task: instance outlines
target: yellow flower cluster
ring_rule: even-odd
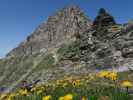
[[[28,92],[27,89],[20,89],[19,92],[20,95],[24,96],[28,96]]]
[[[57,80],[50,82],[48,83],[50,84],[37,85],[33,86],[33,88],[29,91],[26,89],[19,89],[16,93],[4,94],[0,95],[0,99],[1,100],[2,100],[1,98],[7,98],[3,100],[13,100],[12,99],[13,97],[18,96],[28,96],[32,94],[33,93],[38,94],[36,95],[42,94],[40,95],[45,95],[42,93],[46,93],[49,87],[52,87],[53,90],[53,88],[56,89],[56,87],[61,87],[59,86],[64,87],[71,86],[75,88],[81,86],[85,84],[87,84],[93,80],[102,78],[105,79],[103,78],[110,79],[112,81],[119,80],[118,79],[118,73],[114,71],[104,71],[106,70],[102,71],[98,72],[99,73],[85,75],[84,77],[72,78],[74,77],[66,77],[63,79]],[[73,94],[66,94],[66,95],[59,97],[58,96],[58,100],[72,100],[74,98]],[[125,80],[121,82],[121,86],[125,88],[127,88],[128,86],[128,88],[133,86],[132,82],[128,80]],[[52,96],[50,95],[45,96],[41,97],[42,99],[43,100],[52,100]],[[85,97],[81,97],[81,100],[87,100],[87,98]],[[114,85],[117,84],[117,81],[114,83],[113,83]]]
[[[110,79],[114,81],[117,79],[117,72],[113,71],[112,72],[110,71],[102,71],[98,73],[98,76],[102,78],[106,78]]]
[[[34,86],[31,90],[31,92],[36,92],[37,94],[41,94],[42,93],[46,90],[46,86],[42,86],[44,85],[40,86]]]
[[[0,100],[12,100],[12,98],[20,94],[12,93],[6,93],[8,94],[3,94],[0,96]]]

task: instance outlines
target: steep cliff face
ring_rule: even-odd
[[[31,35],[27,37],[27,39],[23,42],[16,48],[11,51],[8,55],[9,56],[31,55],[40,52],[45,52],[47,49],[48,48],[57,46],[62,43],[62,42],[66,40],[66,41],[72,39],[77,38],[81,35],[80,34],[87,30],[91,27],[91,22],[77,6],[70,6],[61,10],[54,15],[49,17],[46,23],[42,23]]]

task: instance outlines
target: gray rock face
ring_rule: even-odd
[[[91,25],[91,21],[88,19],[86,17],[80,9],[76,6],[70,6],[61,10],[54,15],[49,17],[46,23],[42,23],[31,35],[27,37],[27,39],[23,42],[16,48],[11,51],[7,56],[15,56],[30,55],[34,53],[42,51],[42,49],[46,49],[52,47],[54,47],[60,43],[60,45],[63,41],[72,39],[77,38],[81,35],[80,34],[89,29],[90,29]]]

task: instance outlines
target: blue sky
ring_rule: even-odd
[[[2,57],[13,48],[17,46],[20,42],[24,40],[28,35],[32,33],[39,24],[45,21],[49,15],[51,15],[59,9],[60,9],[70,4],[75,4],[79,6],[86,14],[89,18],[93,20],[95,17],[99,8],[106,8],[115,18],[118,23],[124,23],[131,19],[133,19],[133,0],[0,0],[0,57]]]

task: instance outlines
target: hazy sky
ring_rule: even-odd
[[[13,48],[17,46],[20,42],[24,40],[27,36],[28,35],[35,30],[36,27],[42,22],[46,21],[47,17],[50,15],[51,15],[59,9],[70,4],[75,4],[79,6],[89,17],[89,18],[93,20],[95,17],[97,13],[98,9],[102,7],[107,9],[115,18],[118,23],[124,23],[131,19],[133,19],[133,0],[0,0],[0,57],[2,57]]]

